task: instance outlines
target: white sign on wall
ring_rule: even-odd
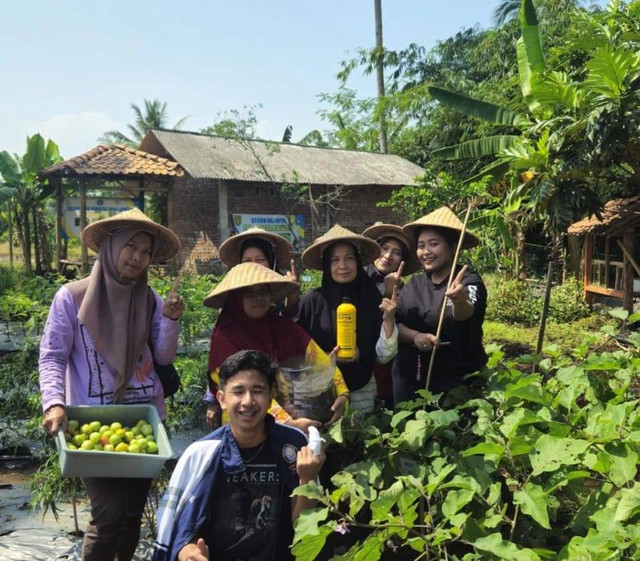
[[[123,198],[111,199],[95,197],[87,197],[86,202],[87,225],[97,220],[109,217],[121,212],[128,210],[137,205],[135,200],[130,198],[125,199]],[[62,236],[68,238],[80,238],[80,199],[71,197],[64,200],[63,204],[62,227]]]

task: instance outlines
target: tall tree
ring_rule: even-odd
[[[379,134],[380,152],[385,154],[388,153],[387,138],[386,121],[384,105],[385,95],[384,70],[384,56],[383,37],[382,14],[381,0],[374,0],[375,24],[375,39],[376,75],[378,103],[378,111],[379,125],[380,129]]]
[[[108,131],[103,136],[98,139],[99,142],[124,144],[133,148],[137,148],[140,144],[147,133],[153,128],[168,128],[176,130],[180,130],[188,117],[184,117],[177,121],[173,126],[169,127],[168,124],[167,103],[157,99],[151,100],[144,99],[144,109],[134,103],[130,105],[136,118],[132,124],[127,125],[129,132],[126,134],[117,130]]]
[[[25,271],[32,272],[32,246],[36,247],[36,273],[49,269],[50,261],[46,249],[48,228],[43,212],[43,202],[54,193],[47,180],[41,180],[38,176],[38,171],[62,161],[58,147],[51,139],[46,143],[41,135],[37,134],[27,138],[27,150],[23,156],[12,155],[5,151],[0,152],[0,176],[4,180],[0,185],[0,204],[8,201],[14,217],[19,240],[21,244]]]

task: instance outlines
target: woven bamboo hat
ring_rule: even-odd
[[[371,239],[355,233],[337,224],[323,235],[317,238],[312,245],[305,250],[302,256],[302,262],[304,266],[311,269],[322,270],[322,254],[327,247],[335,243],[342,242],[350,243],[355,246],[360,254],[362,265],[366,265],[374,261],[380,255],[380,248],[376,242]]]
[[[82,234],[85,244],[95,252],[99,252],[100,246],[109,234],[124,228],[138,228],[142,231],[149,233],[154,238],[154,253],[152,262],[163,262],[174,256],[180,248],[180,240],[173,231],[153,221],[137,208],[133,208],[104,219],[98,220],[90,224],[84,229]]]
[[[423,228],[430,227],[450,230],[458,234],[462,232],[464,224],[448,207],[444,206],[424,216],[413,222],[406,224],[401,228],[406,237],[413,241],[415,235],[417,231]],[[462,246],[462,249],[468,249],[474,247],[480,243],[479,239],[475,234],[468,230],[466,230]]]
[[[271,293],[272,301],[278,301],[283,299],[293,291],[299,288],[298,284],[275,272],[257,263],[248,262],[246,263],[241,263],[233,267],[229,271],[213,290],[203,301],[205,306],[213,308],[221,308],[224,304],[229,293],[235,290],[265,284],[269,286]]]
[[[233,267],[239,263],[241,258],[240,253],[242,245],[244,242],[252,238],[258,238],[267,242],[272,246],[274,253],[277,267],[283,270],[288,269],[290,265],[291,254],[293,250],[292,244],[284,237],[260,228],[254,227],[240,233],[233,235],[222,243],[219,248],[219,256],[222,262],[229,267]]]
[[[412,241],[403,234],[402,227],[396,225],[383,223],[379,221],[363,231],[362,235],[371,239],[379,243],[379,240],[386,238],[393,238],[397,240],[406,247],[407,254],[410,258]],[[417,270],[416,263],[412,263],[412,261],[409,257],[405,262],[405,266],[403,270],[403,276],[409,275]]]

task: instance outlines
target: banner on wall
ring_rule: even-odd
[[[284,215],[254,214],[233,214],[233,221],[234,233],[239,233],[255,227],[278,234],[290,241],[296,251],[301,251],[305,249],[305,220],[302,214],[289,215],[289,219]]]
[[[87,197],[86,202],[87,225],[97,220],[109,217],[121,212],[131,209],[133,207],[139,207],[138,200],[130,198],[119,198],[113,199],[94,197]],[[62,238],[80,238],[80,198],[71,198],[66,198],[63,203],[62,226]]]

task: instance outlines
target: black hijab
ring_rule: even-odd
[[[359,362],[353,363],[340,363],[339,367],[350,390],[360,389],[369,382],[376,362],[376,344],[380,335],[382,320],[382,313],[379,308],[382,297],[376,286],[363,269],[358,251],[352,246],[357,262],[357,275],[353,282],[344,284],[336,283],[332,278],[330,268],[330,256],[335,243],[324,250],[322,257],[323,273],[321,287],[308,294],[303,303],[299,322],[322,349],[329,354],[336,345],[336,309],[342,302],[344,297],[348,297],[357,309],[357,344],[360,354]]]

